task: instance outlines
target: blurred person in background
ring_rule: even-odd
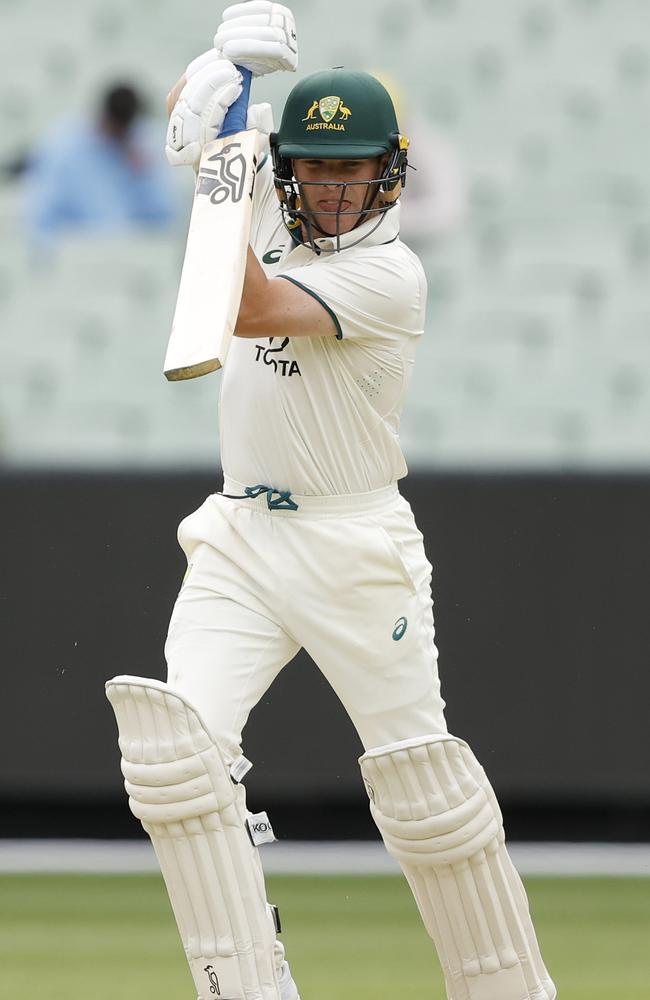
[[[134,86],[121,82],[110,85],[101,96],[94,120],[59,123],[47,135],[38,149],[29,157],[26,172],[27,215],[33,242],[39,250],[51,248],[60,234],[71,231],[116,232],[131,227],[158,227],[171,223],[177,215],[177,201],[174,186],[170,183],[155,131],[145,118],[146,106],[144,99]]]

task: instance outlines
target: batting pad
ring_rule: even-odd
[[[485,773],[467,745],[449,734],[410,740],[371,750],[359,759],[369,797],[371,811],[389,853],[399,862],[411,887],[425,925],[436,946],[445,977],[449,1000],[554,1000],[557,994],[540,955],[523,885],[506,851],[501,813]]]
[[[163,683],[153,680],[124,676],[109,681],[105,690],[117,717],[123,772],[131,810],[150,836],[157,855],[200,1000],[281,1000],[275,962],[276,930],[272,909],[267,905],[261,863],[248,826],[243,786],[238,786],[195,709]]]

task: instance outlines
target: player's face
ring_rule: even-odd
[[[362,211],[369,208],[370,200],[368,182],[381,176],[382,168],[382,158],[376,157],[371,159],[351,160],[305,159],[295,160],[293,166],[295,179],[305,185],[302,189],[302,198],[305,207],[313,213],[313,221],[319,230],[329,235],[344,234],[351,231],[358,223]]]

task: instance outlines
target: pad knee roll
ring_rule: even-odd
[[[219,995],[237,1000],[280,1000],[277,965],[274,959],[276,932],[272,909],[266,903],[262,870],[247,819],[244,789],[235,782],[218,746],[212,740],[195,709],[163,683],[142,678],[118,677],[107,684],[107,695],[117,717],[123,771],[130,807],[150,836],[160,864],[200,1000],[210,1000]]]
[[[553,1000],[557,994],[541,959],[523,887],[506,851],[501,813],[486,774],[465,742],[445,734],[418,738],[369,751],[359,761],[370,800],[370,809],[389,853],[399,861],[410,884],[428,932],[436,945],[445,975],[449,1000]]]

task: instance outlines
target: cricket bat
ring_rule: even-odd
[[[261,139],[258,130],[245,130],[252,73],[238,66],[244,80],[243,93],[228,111],[220,137],[204,147],[197,180],[177,301],[164,367],[164,375],[171,381],[191,379],[219,369],[224,365],[240,308],[251,224],[253,196]]]

